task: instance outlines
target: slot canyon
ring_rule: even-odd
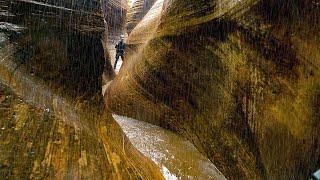
[[[0,179],[178,179],[320,179],[320,0],[0,0]],[[124,59],[115,60],[120,51],[118,42],[121,38],[125,42]]]

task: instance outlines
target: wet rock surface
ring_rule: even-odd
[[[157,0],[136,0],[133,4],[133,6],[129,9],[127,17],[127,31],[130,35],[131,32],[136,26],[143,18],[145,16],[156,1]]]
[[[160,171],[156,171],[157,167],[142,156],[129,142],[119,127],[109,115],[89,114],[90,111],[82,109],[78,115],[82,118],[78,122],[65,116],[61,117],[57,116],[60,112],[39,108],[27,102],[12,92],[7,86],[0,84],[0,149],[1,153],[0,158],[0,177],[6,179],[14,178],[43,179],[51,178],[66,179],[120,179],[118,178],[131,179],[141,178],[144,179],[161,179]],[[81,122],[90,121],[89,126],[85,127],[77,123]]]
[[[0,27],[0,81],[8,86],[1,85],[0,104],[1,111],[0,118],[0,123],[3,129],[0,141],[1,145],[1,178],[64,179],[164,179],[156,165],[133,147],[123,132],[111,116],[105,109],[103,102],[101,91],[103,71],[107,71],[107,78],[112,78],[114,72],[103,68],[110,61],[105,61],[103,42],[105,28],[100,1],[37,1],[17,0],[15,1],[0,1],[1,20]],[[7,94],[16,97],[20,96],[24,99],[8,101],[2,97]]]
[[[157,30],[129,60],[106,91],[105,99],[109,109],[118,114],[150,122],[180,133],[186,137],[204,154],[210,159],[228,179],[302,179],[310,176],[320,165],[320,140],[317,134],[319,127],[319,105],[318,101],[320,80],[319,71],[319,55],[320,49],[319,32],[319,6],[309,1],[196,1],[175,0],[165,1]],[[134,31],[139,31],[139,26]],[[138,45],[133,42],[132,46]]]
[[[105,59],[105,56],[102,41],[104,37],[105,27],[100,1],[76,1],[72,2],[52,1],[41,1],[15,0],[13,1],[1,1],[1,11],[7,13],[0,15],[2,22],[1,30],[9,35],[9,40],[17,46],[13,58],[17,65],[23,67],[32,74],[47,82],[52,88],[74,98],[81,96],[87,97],[91,96],[101,89],[101,75],[104,69],[104,64],[111,66]],[[107,75],[112,78],[113,72],[108,69]]]
[[[146,156],[153,160],[160,168],[166,179],[204,179],[217,179],[222,180],[226,179],[217,168],[188,141],[180,136],[172,132],[151,124],[141,121],[117,115],[113,115],[114,118],[124,131],[134,146]]]
[[[126,1],[124,0],[104,0],[103,2],[103,6],[104,16],[107,23],[108,39],[108,43],[114,45],[117,40],[118,42],[120,35],[121,35],[126,33],[125,29],[126,19],[126,15],[129,8]]]
[[[145,44],[148,40],[152,38],[152,37],[156,32],[160,23],[160,18],[162,13],[164,1],[162,0],[157,0],[147,13],[136,26],[131,32],[130,35],[127,40],[127,44],[131,46],[137,45],[141,45]]]
[[[62,27],[69,30],[74,31],[80,31],[84,33],[100,33],[104,31],[103,14],[102,14],[100,1],[94,1],[96,0],[88,1],[79,0],[77,1],[58,1],[54,0],[50,1],[34,0],[14,0],[10,1],[2,0],[0,2],[0,8],[1,12],[0,17],[1,21],[4,21],[20,25],[23,24],[28,27],[37,27],[44,24],[48,26],[57,27]]]
[[[108,35],[112,41],[122,32],[126,7],[122,7],[122,1],[107,1],[101,9],[101,1],[64,1],[0,0],[0,81],[10,87],[0,85],[0,144],[0,168],[3,178],[51,178],[146,179],[162,179],[159,168],[135,149],[108,111],[146,121],[173,131],[185,137],[229,179],[305,179],[320,166],[319,111],[320,63],[319,4],[316,0],[275,1],[257,0],[212,0],[206,1],[180,0],[136,1],[129,24],[128,51],[124,65],[116,78],[111,82],[115,75],[108,57]],[[109,110],[105,110],[101,93],[101,76],[103,71],[109,84],[105,92],[105,101]],[[120,14],[118,19],[109,14]],[[110,33],[105,34],[105,24]]]

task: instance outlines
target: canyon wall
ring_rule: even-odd
[[[110,114],[105,108],[101,92],[103,71],[107,79],[112,79],[114,74],[110,61],[104,59],[109,57],[102,44],[108,40],[105,31],[105,22],[100,1],[52,1],[6,0],[0,2],[0,79],[1,83],[0,94],[0,115],[1,135],[0,139],[1,149],[0,163],[1,169],[1,177],[8,178],[64,178],[137,179],[163,179],[158,167],[134,148]]]
[[[153,5],[156,0],[136,0],[133,4],[133,5],[129,10],[127,16],[127,31],[130,35],[131,32],[135,27],[143,18],[147,13],[149,10]]]
[[[114,45],[119,39],[122,34],[125,34],[126,30],[125,26],[127,20],[126,15],[128,11],[129,8],[127,4],[126,0],[103,0],[103,8],[105,19],[107,24],[106,29],[107,27],[108,42],[108,46],[114,46]]]
[[[194,143],[198,149],[210,159],[227,178],[235,179],[305,179],[320,166],[320,139],[318,135],[319,124],[320,52],[320,9],[319,2],[310,0],[281,1],[251,0],[236,1],[232,0],[220,1],[164,0],[162,11],[159,15],[160,20],[156,32],[142,44],[133,41],[128,45],[141,47],[130,56],[119,74],[106,90],[105,99],[108,108],[115,113],[150,122],[180,133]],[[138,25],[133,31],[143,34],[145,29]]]

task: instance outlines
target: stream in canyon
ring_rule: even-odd
[[[151,159],[158,165],[163,175],[167,179],[226,179],[214,165],[214,164],[205,157],[188,141],[179,135],[160,127],[151,124],[126,117],[113,115],[114,118],[121,127],[135,148],[139,150],[142,154]],[[80,118],[75,107],[59,95],[50,90],[50,88],[43,84],[34,77],[25,73],[17,66],[12,58],[12,54],[14,50],[14,46],[8,42],[5,34],[0,34],[0,54],[2,58],[0,62],[0,81],[9,86],[12,90],[23,98],[27,102],[45,110],[51,112],[65,123],[78,129],[86,131],[91,131],[90,124]],[[121,68],[122,61],[117,65],[117,69]]]
[[[195,148],[193,144],[180,136],[172,132],[151,124],[145,122],[122,116],[117,115],[113,115],[114,118],[122,128],[135,147],[146,156],[152,159],[157,165],[161,167],[161,170],[166,179],[226,179],[214,165],[214,164],[205,157]]]
[[[320,167],[320,139],[318,134],[320,114],[320,5],[319,0],[274,1],[262,0],[98,0],[0,0],[0,179],[157,179],[309,179]],[[121,58],[114,69],[116,51],[124,53],[124,62]],[[124,36],[125,49],[116,49],[116,43]]]

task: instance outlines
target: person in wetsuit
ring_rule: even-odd
[[[116,58],[114,66],[114,69],[116,69],[116,66],[119,59],[121,56],[122,61],[124,61],[125,48],[124,37],[122,34],[121,39],[118,43],[117,43],[115,47],[116,49]]]

